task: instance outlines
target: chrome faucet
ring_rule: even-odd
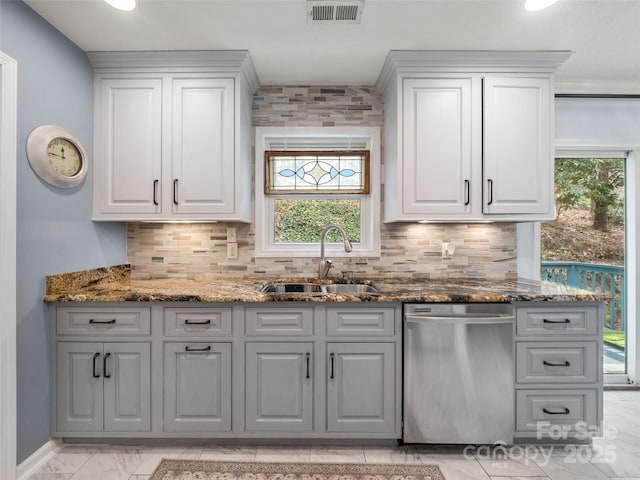
[[[319,279],[323,279],[327,277],[329,271],[332,266],[332,261],[329,259],[325,259],[325,243],[327,234],[330,230],[334,229],[339,231],[343,238],[345,252],[350,253],[352,250],[352,246],[349,240],[346,232],[343,227],[337,224],[331,224],[324,228],[321,234],[320,260],[318,272]]]

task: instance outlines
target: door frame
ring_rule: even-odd
[[[0,442],[3,446],[0,450],[0,479],[14,480],[16,476],[17,452],[17,417],[16,348],[17,314],[16,307],[16,250],[17,130],[17,62],[0,51],[0,277],[0,318],[4,324],[0,330]]]
[[[625,352],[627,367],[627,374],[605,374],[605,383],[640,383],[640,321],[637,317],[637,303],[640,298],[640,283],[637,276],[640,271],[640,236],[635,231],[635,226],[640,225],[640,163],[640,150],[625,148],[584,146],[578,145],[574,146],[564,145],[556,149],[554,159],[559,157],[596,158],[595,153],[604,158],[613,155],[619,157],[621,152],[626,152],[625,169],[625,275],[628,280],[626,285],[627,325],[627,347]],[[518,261],[518,277],[540,280],[540,246],[541,242],[540,223],[533,224],[519,224],[517,229]]]

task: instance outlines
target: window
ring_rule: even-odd
[[[353,245],[353,252],[348,255],[379,256],[379,129],[368,127],[302,128],[258,127],[256,131],[256,255],[268,257],[287,256],[319,256],[320,233],[327,224],[336,223],[344,227]],[[333,256],[346,255],[342,246],[342,241],[337,232],[330,231],[325,249]]]

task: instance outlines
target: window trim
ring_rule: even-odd
[[[345,253],[342,244],[326,243],[325,248],[327,253],[334,257],[358,256],[371,258],[380,257],[380,151],[380,128],[376,127],[256,127],[255,132],[255,257],[319,257],[319,243],[305,244],[277,244],[273,241],[274,223],[274,204],[276,198],[292,198],[286,195],[264,195],[265,176],[264,159],[266,150],[284,150],[274,145],[280,145],[288,139],[292,140],[292,150],[301,150],[299,141],[308,138],[315,142],[308,150],[324,150],[317,145],[317,140],[331,139],[331,143],[327,145],[326,150],[348,150],[351,144],[357,145],[352,150],[362,150],[362,142],[366,142],[370,155],[370,194],[323,194],[293,195],[295,199],[320,199],[329,196],[333,199],[358,197],[361,201],[361,242],[353,245],[353,252]]]

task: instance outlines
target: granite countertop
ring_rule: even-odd
[[[294,279],[246,277],[207,277],[188,279],[161,278],[155,279],[132,279],[130,264],[110,267],[53,275],[46,278],[45,302],[176,302],[264,302],[287,301],[336,302],[409,302],[450,303],[537,301],[603,301],[608,297],[587,291],[534,280],[501,281],[458,279],[433,280],[429,279],[391,277],[372,278],[362,283],[372,283],[382,292],[376,295],[328,294],[319,295],[307,294],[264,294],[259,291],[261,286],[271,281],[320,282],[316,279]],[[339,283],[345,280],[328,280],[320,283]]]

